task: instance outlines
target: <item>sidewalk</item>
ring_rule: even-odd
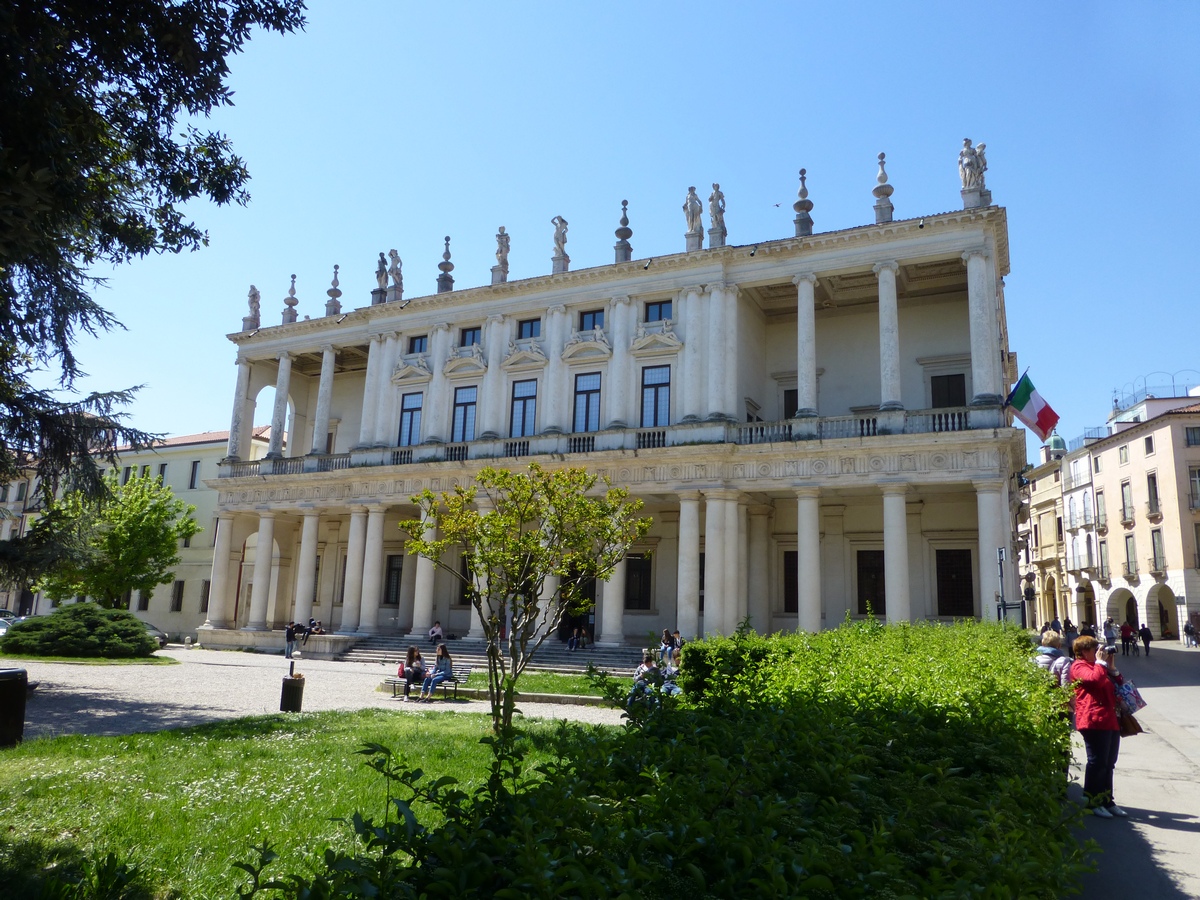
[[[1122,674],[1135,682],[1149,705],[1136,715],[1147,733],[1122,740],[1115,776],[1115,800],[1130,814],[1128,819],[1105,820],[1090,816],[1083,819],[1082,834],[1098,843],[1103,851],[1095,858],[1099,869],[1083,878],[1083,896],[1140,896],[1157,900],[1200,898],[1200,649],[1185,650],[1180,644],[1152,644],[1150,656],[1120,657],[1117,665]],[[1082,804],[1081,786],[1085,754],[1078,733],[1073,737],[1074,757],[1070,795]]]

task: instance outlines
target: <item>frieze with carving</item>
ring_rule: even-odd
[[[404,356],[399,360],[394,368],[391,378],[393,384],[411,383],[431,380],[432,376],[427,356],[423,354],[414,354]]]
[[[518,341],[509,341],[507,356],[501,366],[506,370],[537,368],[545,366],[548,360],[540,342],[532,339],[525,339]]]
[[[672,323],[670,319],[665,319],[660,323],[651,323],[649,327],[643,322],[638,322],[637,331],[631,342],[630,351],[634,356],[646,356],[675,354],[683,347],[683,343],[674,332],[671,327]],[[655,325],[661,326],[655,329]]]
[[[480,344],[474,344],[467,347],[458,347],[453,349],[443,368],[443,374],[448,376],[452,374],[472,374],[485,372],[487,368],[487,363]]]

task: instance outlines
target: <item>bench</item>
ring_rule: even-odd
[[[466,664],[452,664],[452,674],[451,678],[441,682],[436,686],[443,690],[443,697],[453,690],[454,699],[458,699],[457,692],[459,684],[465,684],[471,673],[471,666]],[[405,684],[405,678],[393,677],[385,678],[384,683],[393,688],[393,698],[398,697]],[[419,693],[420,687],[420,682],[413,682]]]

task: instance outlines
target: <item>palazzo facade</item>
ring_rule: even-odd
[[[1016,370],[1007,344],[1002,277],[1009,271],[1006,213],[977,192],[970,208],[897,222],[876,203],[876,224],[813,235],[799,203],[795,236],[734,246],[713,228],[708,249],[690,232],[685,253],[632,260],[624,221],[614,264],[571,272],[559,238],[552,274],[508,283],[505,238],[490,285],[454,290],[447,251],[437,294],[409,299],[382,271],[370,305],[343,313],[335,280],[325,315],[296,322],[294,291],[279,326],[259,327],[256,291],[242,331],[232,334],[238,369],[227,457],[210,485],[219,491],[210,599],[201,642],[253,645],[272,629],[313,616],[347,640],[374,633],[424,633],[437,618],[449,634],[480,636],[457,582],[424,559],[408,557],[397,521],[416,516],[413,494],[468,484],[482,466],[582,466],[641,498],[654,527],[597,590],[589,624],[600,643],[644,645],[647,633],[676,628],[685,636],[731,633],[745,618],[759,632],[830,627],[870,610],[892,622],[995,616],[1001,581],[1017,597],[1013,549],[1016,472],[1024,466],[1024,433],[1010,426],[1002,405]],[[262,460],[248,459],[256,399],[274,387],[271,445]]]

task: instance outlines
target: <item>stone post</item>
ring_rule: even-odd
[[[274,512],[264,511],[259,513],[259,521],[249,619],[245,631],[266,631],[266,618],[270,591],[274,549]]]
[[[248,394],[250,374],[250,361],[240,357],[237,362],[238,369],[236,379],[230,430],[227,448],[227,461],[240,461],[243,450],[242,445],[246,407],[248,402]]]
[[[385,507],[373,506],[368,511],[363,565],[361,610],[358,633],[375,633],[379,630],[378,623],[378,615],[383,587],[383,552]]]
[[[878,276],[878,294],[881,386],[881,410],[900,410],[904,408],[901,398],[900,359],[900,343],[896,278],[899,266],[896,262],[891,260],[878,263],[871,270]]]
[[[911,607],[909,573],[906,494],[908,485],[900,483],[885,483],[880,486],[883,495],[884,531],[884,568],[886,619],[888,623],[911,621]]]
[[[347,541],[347,553],[346,566],[343,584],[343,598],[342,617],[339,629],[340,634],[352,634],[358,632],[362,595],[363,569],[367,520],[367,512],[363,506],[350,508],[350,522]]]
[[[317,549],[320,514],[315,511],[306,511],[303,515],[294,601],[294,620],[299,623],[306,624],[312,613],[316,582]]]
[[[267,457],[273,459],[282,457],[282,452],[288,406],[288,396],[290,388],[291,356],[287,351],[278,354],[278,370],[275,389],[276,392],[271,425],[271,432]]]
[[[699,515],[700,493],[696,491],[682,491],[678,493],[679,505],[679,532],[677,606],[676,626],[685,640],[691,640],[698,636],[699,629],[700,555],[700,538]]]
[[[798,605],[798,629],[814,633],[820,630],[822,609],[820,558],[820,525],[819,508],[820,492],[817,487],[802,487],[796,489],[797,503],[797,557],[798,579],[797,589]]]
[[[322,454],[326,452],[326,444],[330,421],[330,408],[336,351],[330,343],[321,346],[322,354],[322,363],[318,386],[318,393],[311,451],[312,454]]]

